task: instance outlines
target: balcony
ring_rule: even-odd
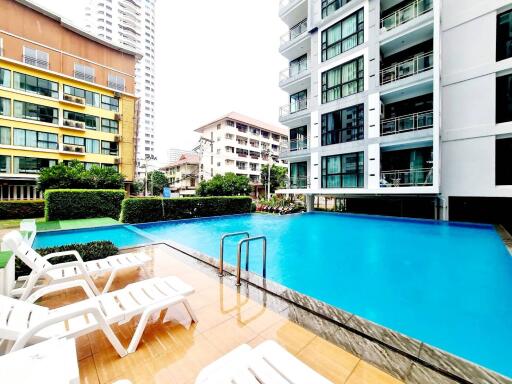
[[[383,120],[381,122],[381,136],[389,135],[418,130],[432,128],[433,126],[433,111],[432,110],[428,111],[422,112],[397,117]]]
[[[84,122],[74,121],[75,120],[64,119],[61,127],[67,129],[83,131],[87,130]]]
[[[65,144],[61,144],[60,146],[60,150],[58,150],[62,153],[71,154],[81,155],[85,155],[85,147],[83,146]]]
[[[388,171],[381,171],[380,186],[385,188],[390,187],[408,187],[431,186],[433,185],[433,168],[419,168],[415,169],[394,170]]]
[[[306,189],[310,187],[310,177],[308,176],[293,176],[289,178],[288,178],[286,182],[286,189]]]
[[[281,53],[291,59],[299,56],[303,53],[306,53],[308,50],[306,46],[304,45],[292,50],[291,48],[297,44],[297,43],[302,42],[309,36],[307,29],[307,19],[303,19],[303,20],[293,27],[285,34],[281,36],[279,49]],[[284,52],[287,51],[287,54]]]
[[[381,19],[381,31],[388,31],[415,19],[424,14],[431,11],[433,8],[433,0],[417,0],[412,2],[390,14],[386,16]]]
[[[95,80],[95,76],[84,72],[75,70],[74,73],[74,77],[81,80],[94,83],[96,79]]]
[[[27,55],[23,55],[22,59],[24,63],[30,65],[45,69],[49,69],[49,64],[48,60],[37,58],[33,56]]]
[[[301,99],[285,105],[280,107],[280,122],[288,121],[297,118],[303,117],[308,114],[310,99]]]
[[[286,68],[281,71],[279,77],[279,86],[285,90],[290,93],[294,93],[302,89],[307,88],[308,85],[307,82],[311,74],[309,62],[308,60],[305,60],[296,66]]]
[[[308,0],[280,0],[279,5],[279,17],[288,25],[295,25],[307,15],[308,11]]]
[[[61,101],[60,102],[67,104],[68,104],[79,107],[85,108],[86,104],[86,102],[84,98],[78,97],[71,95],[67,94],[63,94],[63,98],[59,100]]]
[[[433,52],[423,53],[412,58],[386,68],[380,71],[380,84],[383,85],[395,82],[399,80],[419,74],[427,71],[433,69]]]
[[[302,138],[300,139],[292,139],[288,141],[282,141],[279,151],[279,157],[298,157],[310,154],[308,150],[309,138]]]

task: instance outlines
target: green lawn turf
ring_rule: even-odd
[[[37,223],[37,229],[40,231],[44,231],[62,229],[75,229],[92,227],[112,225],[119,224],[119,222],[111,218],[92,218],[88,219],[63,220]]]
[[[19,228],[19,225],[22,219],[9,219],[5,220],[0,220],[0,229],[6,229],[15,228]],[[37,218],[36,221],[36,223],[40,223],[44,222],[44,218]]]

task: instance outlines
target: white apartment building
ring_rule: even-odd
[[[138,127],[136,147],[136,156],[137,160],[136,177],[143,177],[146,156],[155,156],[155,23],[155,0],[90,0],[85,10],[86,23],[85,27],[87,31],[95,34],[104,39],[140,52],[144,57],[136,64],[136,95],[139,99],[138,118]],[[111,79],[115,83],[116,79]]]
[[[170,187],[172,192],[180,195],[181,196],[190,196],[195,194],[195,190],[197,186],[199,177],[199,167],[200,159],[198,154],[194,153],[184,153],[174,161],[159,169],[166,173],[169,178]]]
[[[231,112],[215,120],[194,130],[200,133],[203,142],[200,169],[200,179],[209,180],[213,175],[231,172],[249,177],[253,185],[260,185],[261,167],[266,164],[284,165],[279,158],[280,144],[288,141],[287,129],[271,125],[235,112]]]
[[[471,1],[453,0],[281,0],[279,15],[289,28],[289,32],[281,38],[280,53],[289,60],[289,67],[280,72],[279,86],[289,94],[289,103],[280,108],[280,122],[290,128],[288,149],[281,156],[290,162],[290,185],[282,193],[307,195],[310,207],[315,195],[337,196],[348,211],[463,220],[488,221],[499,212],[496,206],[507,204],[512,210],[512,173],[510,166],[512,158],[512,81],[512,31],[511,2],[502,0]],[[491,214],[467,216],[467,211],[493,211]]]

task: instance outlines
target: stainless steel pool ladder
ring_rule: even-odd
[[[238,242],[237,251],[237,273],[236,286],[241,286],[241,255],[242,245],[247,242],[246,261],[245,270],[248,271],[249,269],[249,243],[252,241],[262,240],[262,247],[263,270],[262,272],[263,278],[266,278],[266,263],[267,243],[266,236],[258,236],[254,237],[243,239]]]
[[[241,232],[237,232],[225,234],[221,237],[220,243],[219,264],[219,270],[218,274],[219,276],[223,276],[223,271],[224,251],[224,240],[229,237],[240,236],[244,235],[247,238],[251,237],[250,236],[249,232],[245,232],[243,231]],[[249,245],[247,245],[246,257],[248,258],[249,254]]]

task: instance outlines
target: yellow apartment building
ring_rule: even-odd
[[[134,177],[137,110],[137,99],[135,95],[135,62],[141,57],[138,53],[119,47],[81,31],[56,15],[25,0],[0,0],[2,15],[0,19],[0,199],[32,199],[41,196],[34,186],[40,169],[62,162],[78,160],[86,166],[114,167],[124,174],[128,189]]]

